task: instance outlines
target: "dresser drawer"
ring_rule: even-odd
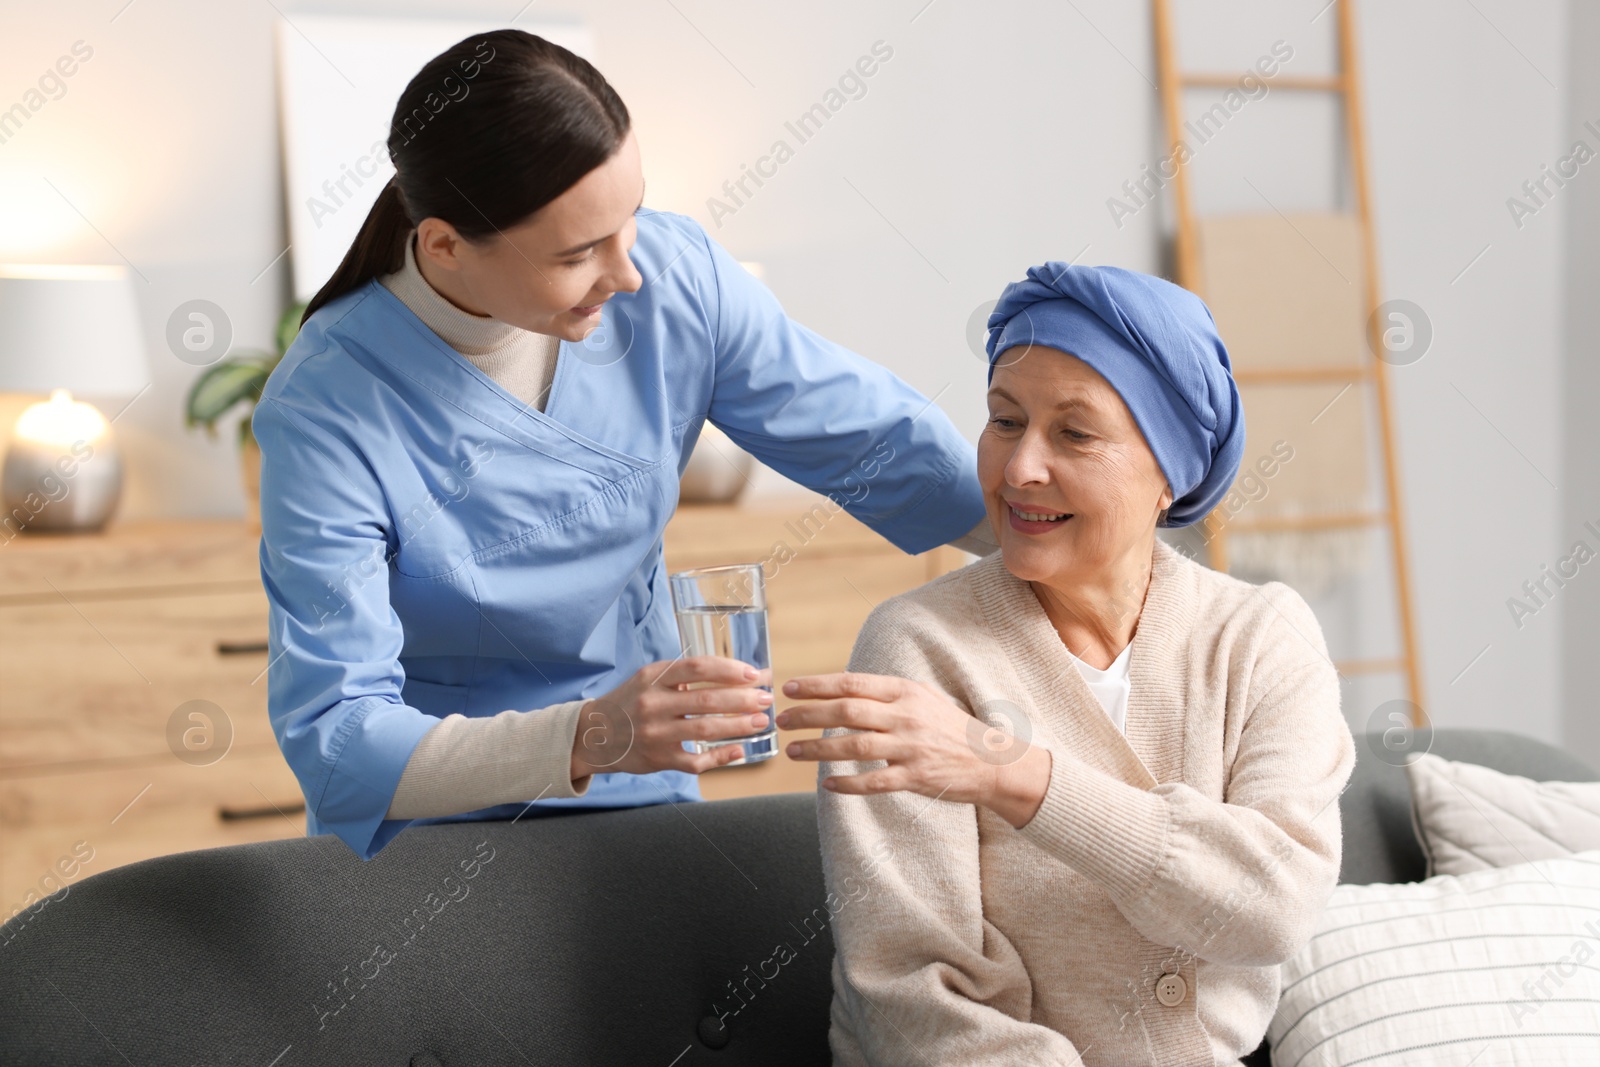
[[[861,555],[903,555],[896,547],[847,512],[819,494],[797,493],[791,498],[773,498],[747,504],[684,504],[678,508],[664,532],[664,559],[669,570],[745,562],[768,561],[769,574],[778,560],[794,556],[809,557],[838,554]]]
[[[115,770],[6,778],[0,782],[0,920],[26,901],[27,892],[51,889],[51,877],[68,883],[131,862],[180,851],[304,835],[305,819],[299,785],[276,746],[267,749],[235,750],[214,764],[193,767],[168,756],[147,766],[129,766]]]
[[[26,767],[91,765],[103,761],[169,754],[168,730],[175,713],[191,744],[204,738],[203,729],[230,730],[236,747],[273,743],[266,711],[266,596],[257,589],[239,592],[170,596],[96,597],[86,595],[27,604],[0,603],[0,773]],[[206,701],[221,713],[197,705],[211,723],[192,719],[178,708],[192,701]]]

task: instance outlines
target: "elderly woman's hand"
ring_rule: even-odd
[[[859,732],[790,743],[785,750],[792,759],[818,761],[886,761],[888,766],[861,774],[824,779],[824,787],[842,794],[873,794],[906,790],[933,798],[987,806],[1016,827],[1024,826],[1039,808],[1051,778],[1050,751],[1009,736],[973,717],[932,686],[902,678],[851,672],[799,677],[784,684],[783,693],[807,703],[790,707],[777,716],[777,725],[790,729],[839,727]],[[995,748],[1020,744],[1020,754],[995,758]]]

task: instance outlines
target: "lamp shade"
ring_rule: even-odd
[[[0,265],[0,392],[42,394],[63,388],[75,394],[112,397],[136,394],[149,383],[149,371],[132,283],[125,268],[118,266]]]

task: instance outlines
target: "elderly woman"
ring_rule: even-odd
[[[1114,268],[1046,263],[1006,289],[989,322],[989,419],[978,446],[979,476],[999,551],[876,607],[858,637],[847,673],[794,679],[784,690],[803,701],[777,718],[787,728],[827,727],[822,738],[790,744],[791,757],[822,761],[819,819],[836,953],[830,1039],[836,1064],[1233,1065],[1263,1038],[1279,994],[1278,966],[1305,943],[1337,880],[1340,858],[1339,796],[1355,760],[1336,675],[1316,618],[1301,597],[1281,582],[1255,586],[1197,564],[1156,537],[1156,527],[1197,523],[1231,487],[1243,450],[1242,406],[1209,311],[1195,295],[1159,279]]]

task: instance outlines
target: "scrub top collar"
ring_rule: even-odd
[[[574,460],[571,445],[635,469],[650,467],[657,461],[630,455],[579,433],[558,419],[564,382],[573,361],[571,343],[561,339],[556,369],[544,410],[523,403],[435,334],[413,311],[375,279],[367,284],[369,301],[377,301],[373,311],[382,337],[382,327],[407,334],[390,344],[362,345],[364,349],[396,371],[416,382],[445,403],[534,450],[591,471],[592,464]],[[463,388],[463,377],[481,388]],[[617,314],[608,301],[604,315]],[[419,337],[425,345],[413,343]]]

